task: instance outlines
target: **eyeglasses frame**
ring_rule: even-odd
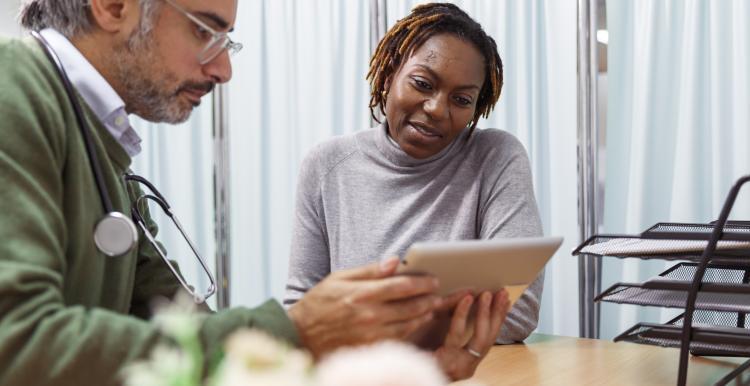
[[[240,51],[243,47],[241,43],[232,41],[227,32],[220,32],[211,27],[199,18],[173,0],[163,0],[168,4],[181,13],[191,21],[203,29],[207,31],[212,35],[211,40],[207,43],[202,52],[198,54],[198,59],[201,65],[204,65],[210,62],[225,50],[229,52],[230,56],[235,54]],[[222,47],[213,55],[204,57],[211,47],[218,44]],[[217,43],[222,41],[224,43]]]

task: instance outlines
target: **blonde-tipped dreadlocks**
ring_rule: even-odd
[[[371,97],[369,106],[374,119],[378,120],[373,111],[379,106],[381,113],[385,114],[385,87],[407,57],[429,38],[440,33],[450,33],[470,42],[476,46],[485,58],[485,80],[478,97],[476,111],[471,123],[471,130],[475,128],[480,117],[487,117],[500,97],[503,80],[502,64],[495,41],[485,33],[480,24],[476,22],[457,6],[445,3],[431,3],[415,7],[408,16],[398,21],[387,33],[380,42],[370,61],[370,67],[367,76],[371,86]]]

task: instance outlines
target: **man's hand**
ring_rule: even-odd
[[[333,273],[307,292],[307,294],[289,309],[288,314],[296,326],[303,344],[317,358],[330,351],[342,346],[368,343],[383,339],[397,339],[402,340],[427,323],[433,318],[435,310],[441,306],[442,299],[433,293],[438,289],[437,279],[425,276],[392,276],[398,264],[398,259],[392,258],[359,268]]]

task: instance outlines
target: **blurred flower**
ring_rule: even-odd
[[[264,385],[287,386],[307,385],[311,384],[310,374],[311,366],[311,359],[307,353],[294,349],[265,333],[255,330],[243,329],[234,333],[229,337],[225,346],[225,356],[224,361],[218,371],[215,383],[216,386],[241,386]]]
[[[138,362],[126,368],[124,374],[125,379],[124,386],[198,386],[191,377],[193,364],[187,356],[180,350],[161,346],[157,346],[151,354],[149,360]]]
[[[402,343],[390,341],[367,346],[347,348],[339,350],[324,359],[318,367],[317,380],[317,386],[444,386],[448,382],[432,355],[418,350],[413,346]]]
[[[203,317],[197,314],[195,304],[188,295],[178,295],[174,301],[160,300],[154,305],[154,315],[153,322],[165,336],[172,339],[176,345],[167,345],[163,343],[154,348],[148,360],[136,362],[125,368],[124,373],[124,386],[198,386],[202,385],[204,358],[199,333]]]
[[[154,316],[153,321],[162,332],[180,342],[196,338],[203,318],[196,313],[196,305],[190,296],[183,292],[179,292],[174,301],[169,301],[165,299],[157,299],[154,305]]]
[[[226,358],[244,363],[246,367],[259,371],[273,369],[282,367],[288,369],[302,372],[308,370],[311,364],[311,359],[307,354],[292,348],[267,334],[258,330],[244,329],[234,333],[229,337],[225,346]]]
[[[200,327],[206,315],[196,313],[194,303],[187,297],[158,307],[154,321],[165,336],[171,339],[174,344],[162,343],[155,348],[147,359],[128,366],[124,372],[124,386],[346,386],[442,386],[448,383],[433,356],[405,343],[385,342],[372,345],[341,349],[325,358],[315,373],[310,355],[258,330],[241,329],[231,334],[225,342],[223,356],[217,357],[218,365],[209,367],[209,374],[204,375],[204,353],[200,337]]]

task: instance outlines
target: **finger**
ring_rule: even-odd
[[[464,297],[471,294],[471,290],[461,290],[443,297],[442,305],[440,307],[437,311],[449,311],[454,309]]]
[[[491,334],[493,338],[497,336],[510,308],[510,304],[507,291],[503,289],[503,290],[497,292],[494,297],[493,302],[491,318]]]
[[[395,301],[422,295],[433,294],[438,288],[438,283],[437,279],[431,276],[395,276],[376,280],[368,280],[354,290],[357,292],[353,294],[356,300],[360,300],[379,302]]]
[[[398,267],[401,259],[397,256],[390,256],[380,261],[379,267],[381,272],[380,272],[383,276],[381,277],[389,276],[393,275]]]
[[[381,328],[379,333],[374,336],[372,340],[393,339],[397,339],[402,340],[413,334],[415,332],[429,323],[433,319],[434,315],[433,313],[428,313],[417,318],[406,321],[401,321],[388,324]]]
[[[490,310],[492,303],[492,295],[488,292],[483,292],[479,297],[477,313],[475,324],[475,329],[474,334],[469,343],[468,347],[483,354],[489,346],[488,341],[488,336],[490,333]]]
[[[428,313],[433,313],[436,308],[441,304],[441,298],[435,295],[424,295],[403,300],[391,302],[379,303],[371,308],[374,317],[372,321],[376,321],[379,323],[391,323],[410,320],[421,316]]]
[[[344,270],[333,273],[332,276],[343,279],[356,280],[377,279],[393,275],[399,263],[399,258],[394,256],[382,260],[382,261],[351,269]]]
[[[471,306],[474,301],[473,295],[466,295],[459,303],[456,308],[452,318],[450,327],[444,342],[444,346],[451,348],[460,348],[464,346],[466,341],[466,325]]]

